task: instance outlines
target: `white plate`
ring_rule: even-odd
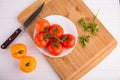
[[[51,26],[53,24],[58,24],[62,26],[64,30],[64,34],[68,33],[74,35],[74,36],[76,40],[76,42],[73,48],[67,49],[64,48],[62,53],[60,55],[56,56],[54,56],[49,53],[48,53],[47,49],[40,48],[36,46],[40,51],[42,53],[47,56],[52,57],[62,57],[70,53],[74,48],[77,42],[78,34],[76,28],[76,26],[67,18],[63,16],[59,15],[53,15],[49,16],[45,18],[44,19],[48,20]],[[37,34],[36,29],[34,29],[34,38],[36,34]]]

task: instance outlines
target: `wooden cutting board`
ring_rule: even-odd
[[[52,58],[45,56],[48,61],[56,71],[58,73],[62,80],[77,80],[88,72],[93,68],[101,61],[116,47],[117,43],[115,39],[112,36],[105,28],[101,22],[97,19],[96,21],[99,26],[100,26],[100,30],[97,34],[97,36],[93,36],[91,33],[87,33],[83,30],[82,26],[78,23],[78,20],[82,18],[82,17],[86,19],[87,22],[91,22],[89,21],[93,20],[94,16],[93,14],[89,9],[83,2],[82,0],[50,0],[45,6],[43,10],[38,17],[34,20],[26,31],[31,37],[32,39],[33,37],[33,32],[35,25],[35,21],[39,19],[43,18],[47,16],[56,14],[65,16],[66,17],[70,19],[75,25],[77,29],[79,36],[86,35],[86,34],[91,36],[90,41],[87,45],[87,47],[86,48],[82,48],[81,43],[80,45],[79,41],[78,41],[76,46],[74,50],[68,55],[64,57],[60,58]],[[29,7],[22,12],[18,17],[18,21],[22,24],[37,8],[44,0],[38,0]],[[45,0],[47,1],[49,0]]]

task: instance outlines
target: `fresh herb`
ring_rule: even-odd
[[[90,36],[81,36],[83,37],[79,37],[79,41],[82,45],[82,47],[86,47],[86,42],[89,42]]]
[[[91,23],[87,24],[84,18],[81,18],[79,21],[80,25],[81,24],[85,31],[91,32],[95,37],[97,35],[95,34],[99,31],[99,27],[97,23],[96,22],[97,17],[99,10],[98,11],[96,15]],[[82,47],[86,47],[86,42],[89,42],[90,36],[81,36],[80,38],[79,36],[79,41],[82,45]]]
[[[79,21],[80,25],[81,24],[85,31],[90,31],[90,28],[85,21],[85,19],[81,18]]]
[[[81,24],[85,31],[91,32],[95,37],[97,35],[95,34],[99,31],[99,27],[98,24],[94,21],[96,21],[97,17],[99,11],[98,11],[95,17],[94,16],[94,20],[90,23],[88,25],[85,21],[85,19],[81,18],[79,21],[80,25]]]

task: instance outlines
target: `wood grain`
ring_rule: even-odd
[[[86,35],[86,34],[91,36],[90,41],[86,48],[82,48],[81,44],[78,42],[74,50],[68,55],[64,57],[58,58],[52,58],[45,56],[46,58],[56,71],[58,73],[62,80],[77,80],[88,72],[93,68],[108,55],[109,55],[112,50],[116,47],[117,43],[117,42],[112,36],[105,28],[103,24],[97,19],[96,22],[100,27],[100,30],[97,34],[97,36],[93,36],[91,33],[88,33],[84,32],[84,31],[80,24],[78,24],[78,20],[81,18],[85,18],[89,23],[92,19],[93,21],[94,16],[92,12],[89,9],[83,2],[82,0],[51,0],[51,1],[47,3],[43,10],[37,18],[31,24],[26,31],[31,37],[33,40],[33,32],[35,25],[36,20],[43,18],[47,16],[56,14],[58,15],[62,15],[70,19],[75,25],[78,31],[79,36]],[[18,21],[22,24],[37,8],[41,3],[41,0],[38,0],[29,7],[18,16]]]

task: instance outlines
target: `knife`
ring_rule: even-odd
[[[15,40],[15,39],[19,34],[24,32],[25,30],[36,17],[42,10],[44,6],[45,2],[44,2],[39,6],[41,7],[37,7],[39,8],[26,20],[23,24],[23,25],[16,29],[16,31],[4,42],[1,46],[2,49],[6,49],[11,42]]]

